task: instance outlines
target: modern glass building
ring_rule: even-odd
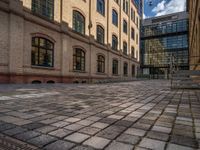
[[[188,46],[189,48],[188,41],[188,16],[187,12],[181,12],[177,13],[143,20],[142,24],[141,39],[141,67],[143,75],[148,75],[152,78],[169,78],[170,70],[170,62],[173,58],[176,65],[179,70],[184,70],[188,69],[188,51],[189,53]]]

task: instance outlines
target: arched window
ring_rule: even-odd
[[[123,42],[123,52],[125,55],[129,55],[128,54],[127,42]]]
[[[97,58],[97,72],[101,73],[105,73],[105,57],[101,55],[98,55]]]
[[[134,58],[135,58],[135,51],[134,47],[131,47],[131,57]]]
[[[73,54],[73,69],[76,70],[81,71],[85,71],[85,52],[81,49],[79,48],[75,48]]]
[[[123,69],[124,75],[125,76],[129,75],[128,74],[128,65],[125,61]]]
[[[135,39],[135,29],[133,28],[131,28],[131,37],[134,41]]]
[[[114,75],[118,75],[118,60],[113,60],[112,69],[113,76]]]
[[[84,34],[85,34],[85,19],[83,15],[79,12],[75,10],[73,12],[73,30],[79,33]]]
[[[39,66],[49,67],[53,67],[54,51],[54,45],[50,40],[40,37],[33,37],[32,40],[32,48],[31,59],[32,65]]]
[[[126,14],[130,14],[128,13],[129,9],[129,3],[130,2],[126,1],[126,12],[125,10]]]
[[[117,36],[113,35],[112,36],[112,48],[113,50],[117,50],[118,48],[118,40]]]
[[[134,12],[133,8],[131,8],[131,20],[134,21],[135,19],[134,20],[135,16],[135,10]]]
[[[128,26],[127,25],[127,21],[125,20],[123,20],[123,32],[127,34]]]
[[[100,25],[97,25],[97,30],[96,35],[97,33],[96,37],[97,35],[97,42],[103,44],[104,44],[104,35],[105,37],[104,32],[103,26],[102,28]]]
[[[132,65],[132,77],[135,77],[135,65]]]
[[[127,15],[128,13],[128,6],[129,4],[127,0],[123,0],[123,10]]]
[[[45,17],[49,19],[53,20],[54,14],[54,0],[32,0],[32,9],[33,13],[35,13]]]
[[[138,44],[139,38],[138,34],[136,34],[136,44]]]
[[[113,8],[112,13],[112,23],[116,26],[118,26],[118,14]]]
[[[103,15],[105,15],[105,1],[103,0],[97,0],[97,12],[98,12]]]

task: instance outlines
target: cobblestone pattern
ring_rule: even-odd
[[[62,84],[48,85],[0,85],[0,133],[33,145],[40,149],[51,150],[92,150],[96,149],[115,150],[143,150],[147,149],[164,150],[191,150],[200,148],[200,91],[194,90],[170,90],[168,81],[157,80],[153,81],[137,81],[133,82],[95,85],[66,85]],[[57,94],[40,94],[43,93],[56,93]],[[41,96],[34,96],[32,96],[37,94]]]
[[[28,144],[15,139],[9,137],[4,135],[0,134],[0,150],[39,150],[38,148],[31,145],[28,145]]]

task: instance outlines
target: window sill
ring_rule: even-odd
[[[112,74],[112,76],[121,76],[118,74]]]
[[[97,13],[104,17],[105,17],[105,13],[102,13],[97,10]]]
[[[50,18],[39,13],[32,11],[31,10],[32,15],[36,16],[45,20],[49,22],[54,23],[54,15],[53,18]]]
[[[126,57],[128,57],[128,54],[124,54],[124,53],[122,54]]]
[[[32,65],[31,68],[40,69],[55,70],[55,68],[53,67],[38,66]]]
[[[73,70],[72,72],[79,73],[88,73],[85,71],[77,70]]]
[[[77,31],[73,29],[71,31],[74,33],[83,37],[85,37],[85,33],[82,33]]]
[[[118,49],[111,48],[113,51],[118,52]]]
[[[113,26],[116,26],[114,27],[118,28],[118,24],[114,24],[112,21]]]
[[[96,72],[96,75],[108,75],[106,73]]]
[[[102,46],[106,46],[105,43],[101,42],[100,42],[96,40],[97,43]]]

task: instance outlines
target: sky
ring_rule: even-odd
[[[164,15],[172,13],[179,12],[186,10],[186,0],[144,0],[144,14],[143,16],[145,20],[145,18],[149,18],[151,17]],[[152,5],[149,5],[149,2],[152,1]]]

